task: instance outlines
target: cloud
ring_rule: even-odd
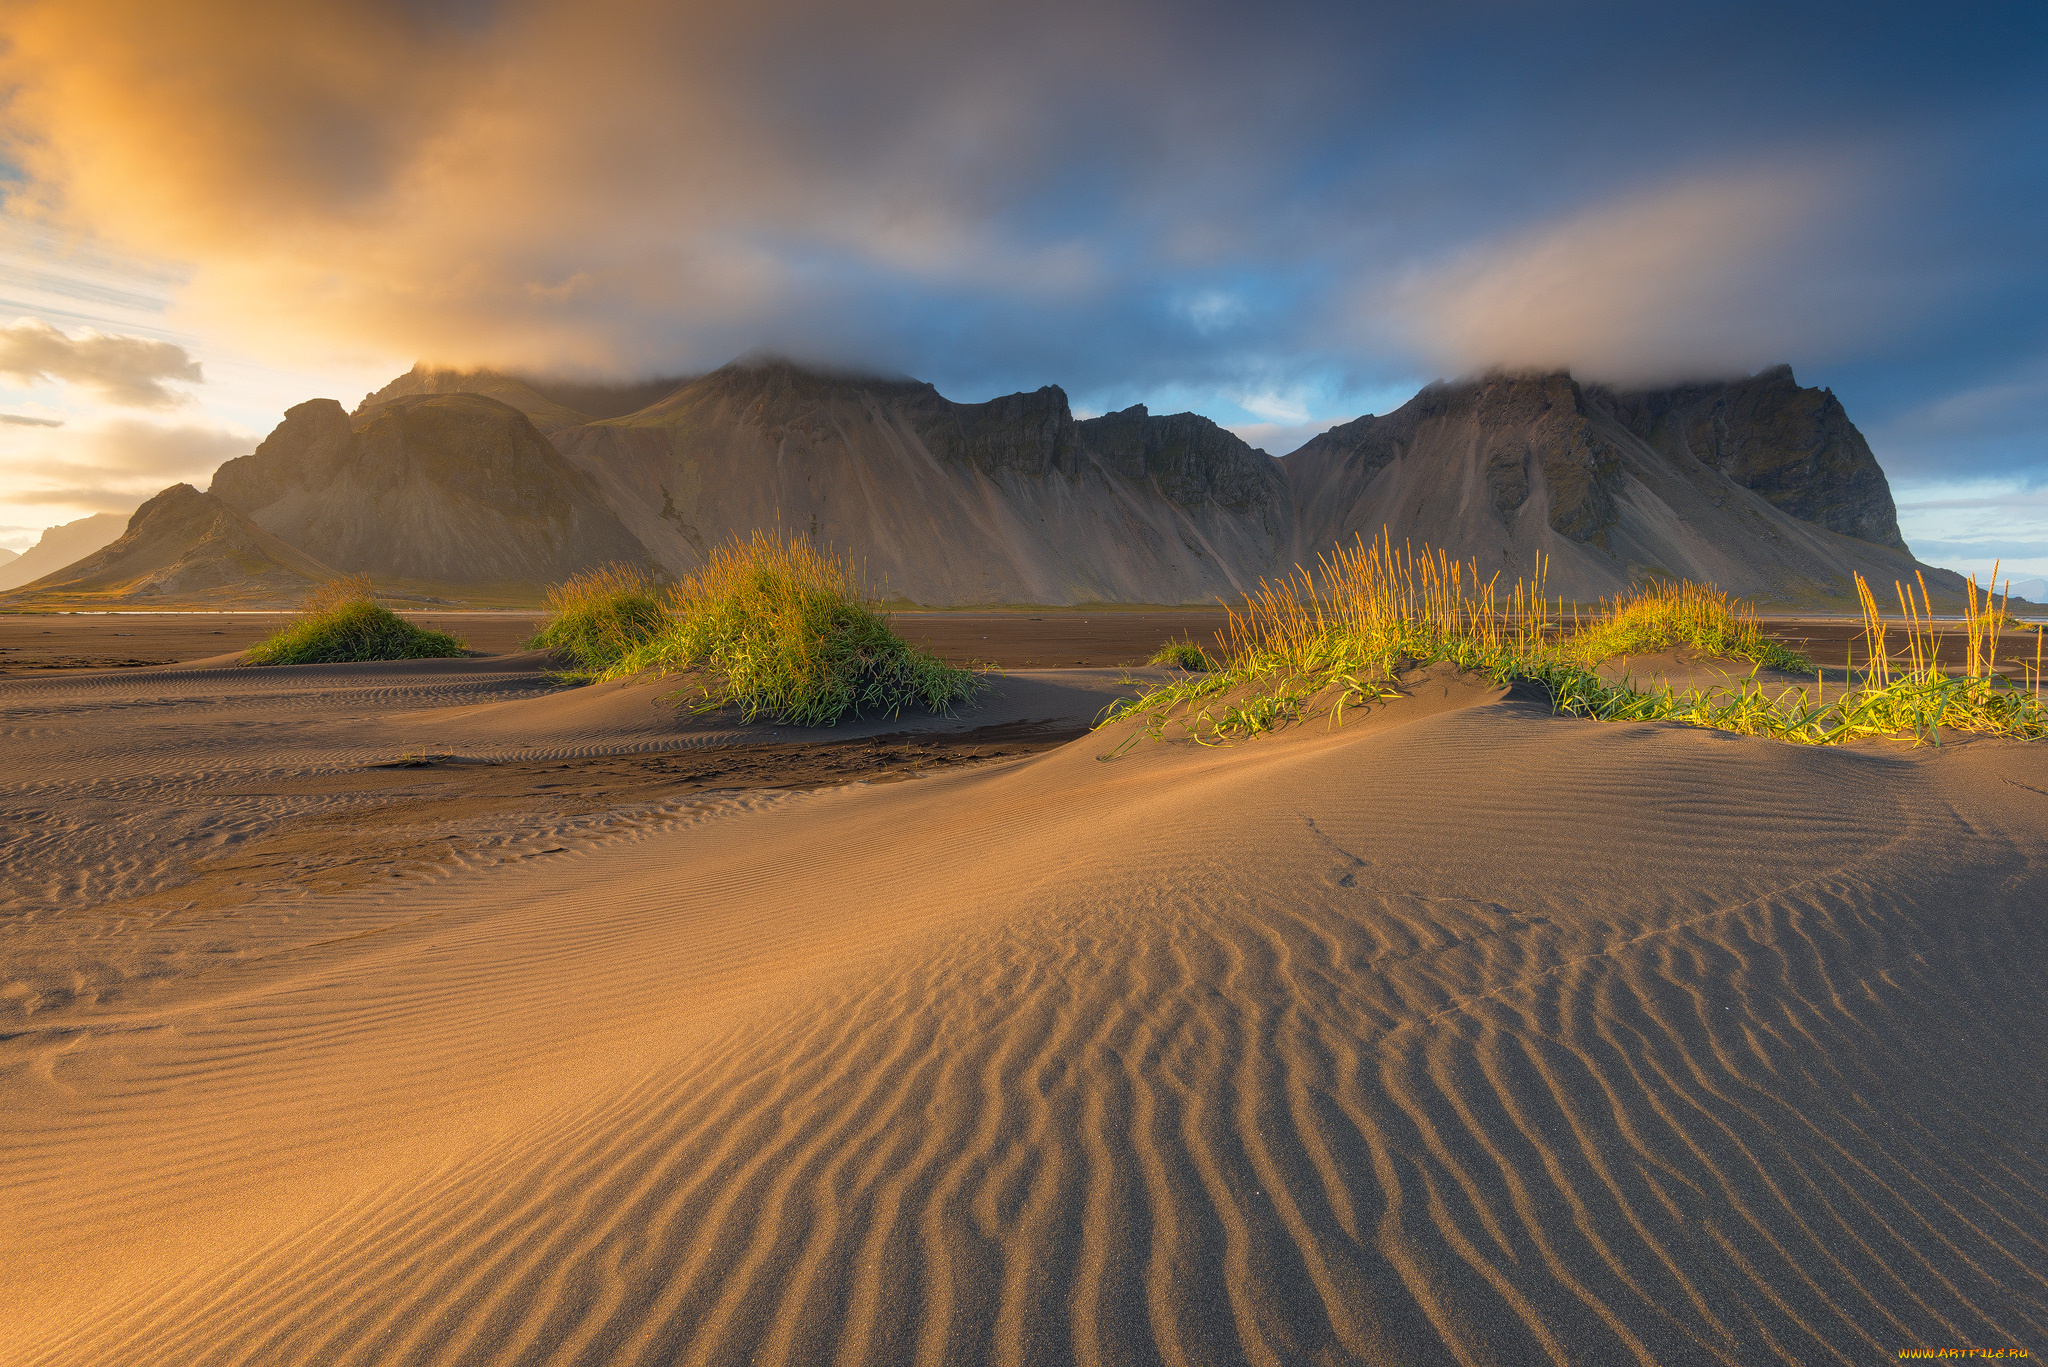
[[[2044,440],[2042,415],[2048,412],[2048,356],[2033,356],[1989,376],[1972,376],[1960,387],[1871,426],[1868,433],[1874,449],[1892,471],[1936,479],[1964,470],[2001,469],[2026,473],[2032,481],[2048,480],[2048,440]]]
[[[1276,456],[1289,454],[1313,437],[1350,418],[1322,418],[1295,423],[1270,422],[1229,425],[1227,429],[1251,446]]]
[[[1915,552],[1923,556],[1944,559],[1962,558],[1988,561],[1997,558],[2012,561],[2048,557],[2048,539],[1985,538],[1968,540],[1922,540],[1914,543]]]
[[[129,407],[169,408],[189,401],[189,396],[165,388],[163,381],[203,382],[201,367],[180,345],[136,336],[105,335],[84,328],[75,338],[34,318],[22,318],[0,330],[0,373],[31,385],[49,378],[83,386],[109,402]]]
[[[221,462],[254,449],[249,434],[206,425],[166,425],[132,419],[115,419],[53,431],[25,434],[19,449],[10,453],[7,504],[26,506],[67,506],[93,511],[126,512],[173,482],[193,482],[203,486]]]
[[[503,5],[454,23],[424,7],[369,2],[187,9],[91,0],[25,5],[10,14],[13,153],[30,171],[35,210],[197,265],[185,302],[198,323],[226,319],[300,345],[311,317],[325,336],[447,360],[609,370],[638,363],[690,369],[754,347],[886,351],[873,284],[886,280],[932,297],[957,289],[1041,303],[1080,299],[1102,282],[1099,246],[1058,229],[1017,231],[1004,210],[1066,170],[1062,155],[1088,119],[1089,86],[1158,59],[1129,49],[1074,56],[1070,39],[1137,40],[1144,29],[1068,6],[1065,16],[966,11],[964,23],[914,5],[850,15],[822,6],[679,7],[638,0]]]
[[[1585,379],[1644,383],[1749,373],[1772,362],[1834,349],[1886,311],[1882,297],[1846,297],[1819,258],[1845,250],[1829,231],[1853,197],[1853,187],[1839,171],[1797,166],[1683,179],[1499,238],[1414,271],[1367,304],[1435,364],[1454,374],[1489,369],[1570,369]]]
[[[2042,287],[2010,288],[2037,252],[2038,189],[2019,172],[2041,139],[2036,61],[1998,13],[1970,11],[1934,26],[1881,14],[1847,28],[1820,7],[1702,14],[1596,1],[1570,11],[1509,3],[1231,6],[1212,0],[1085,0],[674,5],[652,0],[306,0],[290,5],[14,0],[0,62],[0,157],[22,171],[5,189],[10,213],[177,267],[172,322],[307,365],[340,353],[619,377],[695,371],[757,348],[928,377],[961,398],[1058,381],[1076,394],[1200,385],[1220,397],[1323,366],[1379,375],[1503,364],[1565,364],[1616,375],[1906,357],[1924,368],[1928,299],[1970,344],[1994,350],[2045,313]],[[1928,396],[1922,371],[1872,394]],[[1969,329],[1995,298],[2011,305],[2006,324]],[[1959,263],[1992,263],[1984,281],[1942,277]]]
[[[43,418],[25,415],[0,413],[0,424],[52,428],[61,427],[65,425],[63,420]]]

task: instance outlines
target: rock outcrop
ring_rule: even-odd
[[[1599,402],[1648,444],[1675,460],[1690,458],[1718,471],[1795,517],[1838,533],[1902,551],[1906,550],[1888,483],[1869,446],[1831,390],[1799,387],[1789,365],[1778,365],[1745,380],[1684,386],[1658,391],[1595,391]]]
[[[336,577],[333,568],[263,530],[245,515],[217,497],[177,483],[139,507],[118,539],[68,566],[16,590],[8,599],[84,607],[283,606],[295,604],[316,583]]]

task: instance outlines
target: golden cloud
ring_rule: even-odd
[[[0,373],[31,385],[50,378],[85,387],[110,402],[128,407],[165,408],[189,402],[189,396],[166,388],[163,381],[203,382],[202,368],[183,347],[169,342],[134,336],[106,335],[84,328],[76,338],[33,318],[24,318],[0,329]],[[60,422],[7,416],[3,419],[11,424],[61,426]]]
[[[311,336],[462,364],[540,364],[577,369],[719,361],[834,295],[833,260],[922,282],[972,281],[1035,296],[1090,288],[1099,268],[1088,247],[1072,241],[1016,242],[994,226],[1008,179],[1027,169],[1045,90],[1053,34],[994,11],[982,61],[942,51],[914,7],[845,13],[821,5],[676,6],[637,0],[511,4],[470,19],[397,3],[151,5],[131,0],[31,0],[14,6],[0,76],[15,92],[3,115],[8,155],[30,173],[19,206],[134,250],[190,264],[180,320],[291,350]]]

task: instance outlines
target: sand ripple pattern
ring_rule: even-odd
[[[2032,753],[1821,753],[1655,727],[1601,728],[1500,705],[1360,735],[1298,735],[1223,755],[1156,748],[1105,766],[1086,742],[1010,770],[830,795],[642,838],[613,852],[444,884],[441,928],[102,1021],[50,1013],[22,1040],[0,1173],[26,1230],[6,1256],[66,1264],[116,1225],[162,1242],[123,1250],[92,1276],[50,1270],[10,1336],[22,1363],[1865,1363],[1911,1346],[2048,1342],[2048,1109],[2042,1097],[2046,797],[2034,808],[1983,794],[2041,780]]]

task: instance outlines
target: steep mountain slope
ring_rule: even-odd
[[[333,399],[299,404],[253,454],[222,465],[211,492],[250,515],[258,525],[343,571],[367,573],[384,582],[445,588],[475,596],[533,597],[539,587],[600,563],[645,560],[645,550],[604,504],[591,480],[559,455],[522,412],[495,399],[465,392],[403,396],[370,408],[352,420]]]
[[[1199,416],[1152,418],[1140,409],[1079,423],[1056,386],[970,405],[949,402],[927,383],[813,373],[778,361],[730,364],[634,415],[551,433],[558,447],[596,480],[613,508],[660,562],[678,570],[691,567],[728,534],[779,523],[850,551],[892,596],[930,604],[984,603],[1201,602],[1238,594],[1272,569],[1292,520],[1284,482],[1271,459]]]
[[[333,569],[264,531],[243,513],[185,483],[169,487],[138,508],[121,537],[70,565],[0,598],[0,602],[33,602],[46,606],[290,606],[317,582],[335,577]]]
[[[1847,536],[1905,552],[1888,483],[1867,443],[1830,390],[1799,387],[1789,365],[1777,365],[1744,380],[1681,386],[1661,391],[1593,392],[1597,404],[1676,464],[1691,459],[1721,472],[1792,516]]]
[[[64,568],[118,539],[126,529],[130,518],[116,513],[101,513],[47,529],[36,544],[0,568],[0,591],[13,589]]]
[[[1294,554],[1307,559],[1333,543],[1390,529],[1396,538],[1432,544],[1510,578],[1531,573],[1542,556],[1552,594],[1584,600],[1609,595],[1650,573],[1711,581],[1741,595],[1790,605],[1842,600],[1856,571],[1883,585],[1921,569],[1905,549],[1882,472],[1832,396],[1798,389],[1782,366],[1745,382],[1626,394],[1578,384],[1568,375],[1497,375],[1470,382],[1431,385],[1398,411],[1334,427],[1282,460],[1299,511]],[[1936,593],[1960,589],[1956,575],[1928,569]],[[1844,534],[1844,527],[1866,530],[1875,540]]]

